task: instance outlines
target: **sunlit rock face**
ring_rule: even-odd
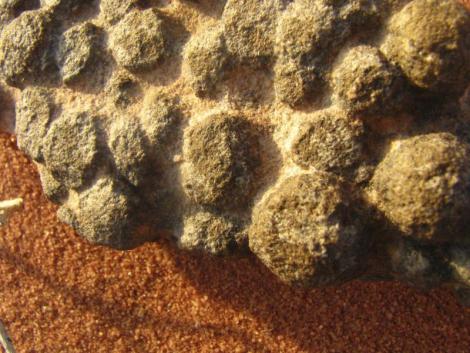
[[[49,0],[11,1],[0,3],[0,101],[3,120],[14,115],[18,146],[37,164],[45,194],[60,207],[57,215],[90,242],[127,250],[164,236],[172,238],[183,249],[217,255],[242,255],[252,252],[279,278],[294,285],[313,286],[336,285],[354,279],[397,279],[425,289],[443,285],[453,288],[464,302],[470,303],[470,13],[460,2],[448,0],[201,0],[197,1],[133,0]]]

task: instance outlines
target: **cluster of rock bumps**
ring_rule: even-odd
[[[398,279],[426,289],[441,285],[451,286],[465,303],[470,301],[470,12],[454,0],[213,0],[185,1],[131,0],[12,0],[0,3],[0,95],[13,97],[16,102],[16,133],[19,147],[37,163],[46,195],[60,206],[58,216],[91,242],[125,250],[164,236],[172,237],[182,248],[219,255],[252,253],[285,282],[311,286],[335,285],[356,278],[367,280]]]

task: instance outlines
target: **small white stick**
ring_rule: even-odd
[[[22,199],[18,198],[13,200],[4,201],[0,201],[0,227],[6,224],[10,215],[21,207],[23,203]],[[5,353],[16,353],[10,338],[4,325],[0,319],[0,343],[3,347],[5,349]]]
[[[9,218],[13,212],[17,210],[22,206],[23,202],[22,198],[18,198],[16,199],[4,201],[0,201],[0,226],[2,226],[6,224]]]
[[[1,344],[4,348],[6,353],[16,353],[16,352],[13,346],[10,338],[2,322],[0,320],[0,342]]]

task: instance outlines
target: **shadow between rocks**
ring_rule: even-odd
[[[344,345],[344,352],[351,352],[351,348],[359,342],[366,347],[376,346],[381,341],[401,342],[402,346],[386,352],[413,350],[417,343],[424,340],[431,334],[424,328],[450,324],[434,320],[436,316],[450,317],[459,305],[451,293],[443,288],[424,293],[397,282],[387,282],[379,281],[369,282],[353,281],[341,286],[310,289],[289,286],[279,280],[252,254],[245,258],[221,258],[185,254],[175,256],[176,266],[198,291],[227,304],[237,310],[246,311],[269,326],[270,333],[274,336],[281,335],[294,341],[301,352],[319,353],[319,347],[339,347],[338,340]],[[465,336],[466,327],[470,327],[470,309],[463,322],[452,322],[453,330],[462,330],[461,334]],[[447,337],[436,337],[436,342],[443,342],[438,348],[446,351]],[[403,326],[414,329],[402,336]],[[432,346],[429,341],[425,345]]]

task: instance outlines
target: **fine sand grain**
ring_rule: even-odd
[[[38,174],[33,164],[17,149],[14,137],[1,133],[0,138],[0,200],[21,197],[25,200],[24,209],[14,215],[9,225],[0,231],[0,317],[7,327],[19,353],[68,352],[98,353],[120,352],[124,353],[183,352],[347,352],[466,353],[470,351],[470,310],[462,308],[447,290],[437,290],[425,295],[398,283],[352,283],[341,287],[318,290],[294,289],[282,284],[253,258],[235,260],[191,256],[180,252],[165,242],[145,245],[133,251],[123,252],[89,245],[66,226],[59,223],[55,215],[56,207],[45,199],[41,191]]]

